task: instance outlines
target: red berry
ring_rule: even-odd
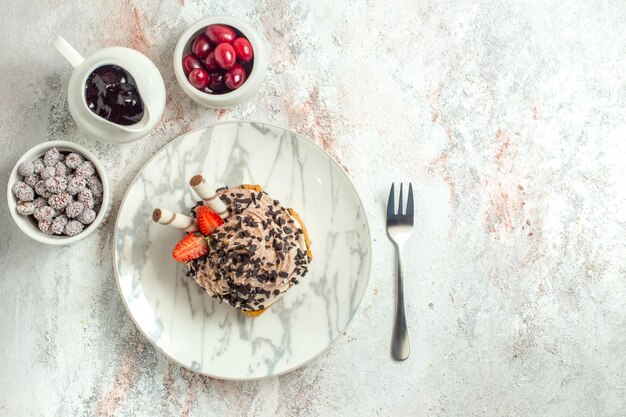
[[[201,90],[208,86],[210,81],[209,76],[206,70],[198,68],[196,68],[189,73],[188,78],[189,82],[197,89]]]
[[[224,43],[224,42],[231,43],[235,40],[236,34],[234,30],[230,27],[225,25],[215,24],[216,25],[211,25],[206,28],[205,33],[209,40],[215,44]]]
[[[173,258],[178,261],[185,262],[198,258],[208,253],[209,250],[208,243],[201,233],[195,232],[191,232],[185,236],[182,240],[177,243],[172,253]]]
[[[236,55],[238,59],[244,62],[248,62],[252,59],[253,55],[253,51],[250,42],[246,38],[240,37],[234,40],[233,45]]]
[[[212,72],[208,75],[210,75],[210,79],[209,88],[210,89],[215,92],[219,92],[224,91],[226,87],[224,83],[224,74],[221,72]]]
[[[235,64],[225,73],[224,78],[224,82],[227,88],[234,90],[240,87],[245,81],[246,77],[246,73],[244,68],[239,64]]]
[[[233,46],[227,43],[221,43],[217,45],[214,51],[215,53],[215,59],[217,63],[221,68],[226,69],[231,68],[235,64],[236,60],[236,55]]]
[[[207,206],[201,205],[196,208],[196,217],[200,230],[203,234],[207,236],[212,234],[218,227],[224,223],[223,219],[216,213],[212,209]]]
[[[215,52],[213,51],[209,53],[209,55],[205,58],[204,62],[207,70],[210,71],[214,71],[218,69],[219,67],[215,59]]]
[[[203,67],[202,62],[192,54],[189,54],[184,56],[182,60],[182,64],[185,75],[186,76],[188,76],[190,72],[194,69],[198,68],[202,69]]]
[[[211,47],[209,40],[206,35],[201,34],[194,39],[192,46],[192,50],[193,54],[197,56],[198,58],[203,59],[209,54]]]

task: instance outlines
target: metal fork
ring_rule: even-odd
[[[412,184],[409,182],[408,199],[404,212],[403,192],[402,183],[400,186],[398,209],[397,214],[394,209],[395,200],[394,185],[392,183],[387,206],[387,232],[390,239],[394,242],[397,252],[397,280],[398,278],[396,313],[391,348],[393,357],[397,360],[404,360],[408,358],[410,352],[409,341],[405,312],[404,303],[403,276],[402,271],[402,249],[404,244],[410,236],[412,232],[414,219],[414,206]]]

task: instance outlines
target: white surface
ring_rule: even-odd
[[[41,141],[65,139],[84,144],[98,156],[109,172],[114,213],[137,170],[158,150],[179,135],[218,120],[262,120],[291,127],[323,146],[345,167],[362,196],[373,232],[373,269],[365,297],[350,326],[325,355],[293,373],[258,382],[226,382],[196,375],[169,362],[141,336],[128,316],[116,288],[112,260],[112,215],[91,238],[61,250],[32,242],[10,221],[5,202],[0,202],[0,341],[0,415],[246,416],[621,416],[626,411],[626,288],[626,187],[626,3],[605,1],[477,2],[400,0],[396,2],[283,1],[219,2],[166,1],[90,2],[33,1],[29,2],[5,1],[0,19],[0,140],[2,181],[23,152]],[[136,48],[151,58],[162,72],[169,97],[163,120],[149,137],[122,147],[97,143],[78,132],[67,110],[66,86],[72,70],[48,43],[58,32],[84,53],[117,44]],[[266,80],[255,98],[232,110],[214,112],[196,105],[178,88],[172,68],[172,55],[177,38],[193,22],[207,15],[236,15],[258,27],[272,49]],[[407,244],[406,287],[411,357],[401,364],[390,359],[390,342],[394,311],[393,248],[385,234],[383,215],[391,181],[412,181],[416,194],[416,230]]]
[[[129,312],[146,337],[175,361],[202,374],[228,379],[251,380],[282,374],[305,364],[323,352],[344,330],[360,303],[369,277],[371,258],[370,234],[361,203],[350,181],[332,159],[308,140],[292,132],[271,125],[252,123],[226,123],[189,133],[167,145],[139,172],[122,203],[116,224],[114,261],[120,290]],[[300,214],[307,228],[314,257],[307,274],[259,317],[247,317],[228,305],[210,297],[187,275],[187,267],[171,258],[172,249],[184,234],[179,230],[154,223],[150,215],[154,207],[169,207],[185,215],[197,200],[187,181],[199,172],[216,188],[224,186],[237,187],[243,184],[258,184],[273,198]]]

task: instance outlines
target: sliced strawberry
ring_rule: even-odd
[[[196,216],[197,222],[202,233],[207,236],[213,233],[215,229],[224,223],[223,219],[216,213],[207,206],[201,205],[196,208]]]
[[[178,261],[183,262],[189,261],[200,257],[208,253],[209,249],[208,243],[205,237],[201,234],[197,232],[190,232],[182,240],[177,243],[172,253],[173,258]]]

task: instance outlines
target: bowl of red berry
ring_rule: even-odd
[[[107,216],[110,198],[108,182],[103,167],[87,149],[75,143],[64,141],[51,141],[39,144],[27,151],[16,164],[10,175],[7,190],[7,199],[10,213],[17,226],[28,236],[40,242],[53,245],[68,245],[84,238],[94,232]]]
[[[190,26],[181,36],[175,48],[173,64],[177,80],[184,92],[194,101],[204,106],[214,108],[228,108],[244,102],[253,96],[259,89],[265,76],[267,64],[267,54],[265,45],[259,33],[247,23],[234,17],[216,16],[202,19]]]

